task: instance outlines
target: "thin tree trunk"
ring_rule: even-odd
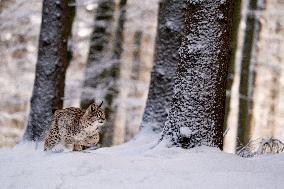
[[[124,40],[123,38],[124,26],[126,19],[126,6],[127,0],[120,0],[119,9],[119,15],[117,27],[115,34],[114,48],[113,53],[113,57],[111,57],[115,60],[120,60],[123,50],[123,44]]]
[[[252,56],[255,52],[256,44],[257,37],[259,32],[259,24],[255,14],[255,12],[257,9],[257,4],[258,0],[251,0],[249,3],[249,9],[246,24],[245,39],[244,44],[242,61],[241,66],[241,72],[239,90],[240,97],[239,98],[238,133],[238,147],[244,145],[249,141],[250,137],[250,122],[252,110],[252,95],[254,76],[254,71],[253,64],[256,58]]]
[[[140,76],[143,75],[143,67],[141,59],[141,55],[143,35],[142,31],[139,30],[134,33],[133,42],[134,43],[132,57],[132,62],[130,74],[130,82],[131,86],[129,87],[129,91],[127,97],[128,100],[135,102],[140,102],[143,97],[143,95],[145,91],[139,86],[143,85],[143,82]],[[125,132],[125,141],[128,141],[134,137],[137,132],[138,132],[139,128],[136,123],[140,123],[141,116],[142,112],[140,111],[144,109],[144,107],[140,104],[142,103],[129,103],[128,107],[127,108],[127,114],[125,124],[126,125]]]
[[[98,9],[97,7],[94,23],[94,29],[91,35],[89,52],[88,56],[86,72],[85,74],[86,76],[85,80],[82,94],[81,99],[81,107],[85,109],[93,102],[95,98],[104,98],[104,94],[98,95],[98,89],[100,86],[103,90],[108,87],[108,82],[107,84],[106,77],[110,74],[108,69],[110,62],[109,53],[111,50],[111,44],[113,32],[114,12],[114,8],[115,4],[113,0],[100,0],[98,3]]]
[[[141,126],[141,128],[150,128],[157,132],[161,132],[166,120],[168,115],[168,111],[173,93],[174,82],[176,70],[177,65],[179,61],[178,50],[181,44],[181,33],[183,25],[183,16],[182,12],[185,5],[185,0],[165,0],[160,3],[159,12],[157,37],[155,51],[155,55],[154,66],[152,70],[151,77],[149,92]]]
[[[162,139],[169,142],[169,145],[180,146],[184,148],[189,148],[204,145],[222,148],[223,136],[223,128],[225,108],[226,88],[227,68],[230,60],[231,22],[233,11],[233,0],[219,1],[212,0],[194,1],[190,0],[184,10],[185,14],[185,25],[182,45],[180,51],[180,56],[181,60],[177,68],[177,77],[175,81],[174,94],[172,100],[168,118],[162,134]]]
[[[239,109],[239,96],[240,72],[241,64],[244,45],[245,27],[246,20],[247,16],[248,6],[248,2],[246,1],[242,1],[241,10],[241,18],[238,30],[238,37],[236,50],[235,55],[234,70],[234,74],[232,86],[228,88],[230,84],[227,83],[227,90],[231,91],[227,92],[227,98],[229,97],[229,102],[226,98],[226,105],[225,124],[224,130],[226,129],[225,133],[224,134],[224,143],[223,150],[230,153],[235,153],[235,149],[237,141],[238,117]],[[233,26],[235,25],[234,21],[233,22]],[[236,12],[236,9],[233,11]],[[237,4],[235,7],[238,6]],[[230,69],[229,72],[230,74]],[[229,75],[228,78],[230,77]]]
[[[68,38],[71,34],[72,24],[75,13],[75,7],[69,7],[68,4],[72,1],[66,0],[59,0],[55,2],[52,0],[43,0],[42,16],[42,20],[39,43],[38,59],[36,66],[36,73],[32,97],[31,100],[31,108],[26,131],[24,135],[24,139],[29,140],[41,140],[44,136],[44,134],[48,129],[51,122],[53,110],[63,108],[63,103],[65,80],[65,75],[68,64],[67,49]]]
[[[120,71],[120,60],[123,49],[123,34],[126,11],[126,0],[121,0],[119,6],[119,15],[116,28],[114,30],[114,20],[115,2],[112,0],[99,0],[97,11],[95,18],[95,23],[94,30],[91,37],[91,42],[87,64],[86,75],[83,92],[81,98],[81,107],[86,108],[96,99],[103,100],[106,114],[107,114],[107,121],[101,135],[101,143],[105,146],[110,146],[113,142],[113,137],[121,129],[116,130],[114,123],[117,107],[116,99],[118,95],[118,83]]]
[[[114,21],[114,14],[115,4],[114,0],[99,0],[94,21],[94,29],[91,36],[90,42],[90,46],[85,76],[85,80],[83,90],[81,97],[81,107],[85,109],[95,100],[100,100],[104,101],[104,105],[106,108],[106,112],[109,113],[109,102],[107,98],[107,92],[113,81],[109,79],[111,74],[110,68],[112,65],[111,56],[113,35]],[[104,143],[104,136],[105,135],[101,134],[100,139],[100,143]],[[109,121],[109,118],[106,119]]]
[[[238,36],[239,26],[241,18],[241,14],[242,0],[236,0],[234,6],[233,20],[232,23],[233,23],[232,28],[232,36],[231,47],[232,51],[229,65],[228,66],[228,72],[226,88],[226,99],[225,112],[224,127],[224,131],[229,128],[228,124],[227,126],[228,116],[232,107],[230,107],[231,101],[232,88],[234,80],[235,70],[236,55],[238,44],[237,46],[238,40]]]
[[[107,109],[106,110],[108,117],[107,125],[106,126],[107,130],[104,135],[104,145],[109,146],[113,144],[119,144],[124,142],[125,138],[125,128],[120,128],[121,125],[116,123],[115,121],[119,103],[115,101],[117,99],[119,91],[119,84],[121,61],[121,56],[123,52],[123,44],[124,40],[123,38],[124,26],[126,19],[126,8],[127,0],[120,0],[119,7],[119,16],[117,26],[114,37],[113,53],[112,58],[113,62],[114,62],[110,70],[111,74],[110,76],[112,81],[113,81],[113,85],[108,89],[106,96]]]
[[[134,43],[133,58],[131,74],[130,79],[136,81],[140,80],[139,79],[141,63],[141,48],[142,36],[142,31],[136,31],[134,34]]]

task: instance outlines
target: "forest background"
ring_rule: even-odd
[[[252,0],[242,2],[239,6],[239,10],[235,13],[234,18],[239,18],[239,24],[235,29],[238,33],[235,43],[234,57],[229,67],[229,72],[227,80],[227,94],[224,145],[224,150],[228,152],[235,152],[236,148],[241,146],[254,139],[262,137],[272,137],[284,141],[284,76],[283,72],[284,50],[284,0]],[[41,18],[42,1],[33,0],[29,1],[19,0],[1,0],[0,7],[0,51],[1,55],[0,68],[1,97],[0,102],[0,147],[11,147],[20,142],[27,124],[31,97],[35,74]],[[116,116],[111,122],[111,139],[106,140],[106,145],[114,145],[128,141],[138,132],[142,119],[148,94],[151,70],[154,63],[156,38],[159,10],[159,0],[134,1],[129,0],[121,10],[121,1],[114,1],[113,18],[107,26],[112,27],[108,30],[113,37],[121,27],[119,25],[123,10],[125,16],[122,34],[123,41],[120,62],[120,76],[112,81],[119,81],[119,87],[115,98]],[[87,65],[90,58],[93,31],[96,26],[96,16],[99,11],[99,5],[101,1],[89,0],[82,0],[72,4],[76,11],[72,28],[72,37],[69,44],[69,48],[72,52],[72,58],[67,70],[64,103],[64,107],[74,106],[79,107],[82,103],[83,94],[88,92],[86,88]],[[104,89],[108,87],[102,85],[102,88],[97,89],[91,97],[98,100],[104,100],[105,96]],[[117,36],[110,38],[114,44]],[[175,27],[169,22],[168,27]],[[106,64],[100,65],[103,69]]]

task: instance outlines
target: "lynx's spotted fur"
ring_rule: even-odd
[[[51,150],[58,145],[62,145],[66,148],[76,151],[81,151],[84,146],[91,147],[99,142],[99,130],[106,120],[104,111],[101,108],[102,102],[99,106],[93,103],[85,110],[79,109],[81,108],[76,108],[72,107],[60,110],[56,110],[54,114],[52,122],[47,136],[44,143],[44,150]]]

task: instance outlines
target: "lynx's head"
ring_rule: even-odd
[[[103,125],[105,123],[106,119],[105,113],[101,106],[102,106],[103,102],[102,102],[98,105],[94,102],[88,107],[85,113],[82,118],[82,120],[84,127],[99,127]]]

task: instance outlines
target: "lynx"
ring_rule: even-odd
[[[53,151],[58,145],[73,151],[79,151],[83,150],[83,146],[92,147],[90,146],[96,145],[99,141],[99,130],[102,126],[106,120],[104,110],[101,108],[102,104],[98,105],[94,103],[87,108],[87,110],[83,110],[79,108],[72,107],[55,111],[51,125],[47,136],[44,143],[44,149],[45,151],[49,150]]]

